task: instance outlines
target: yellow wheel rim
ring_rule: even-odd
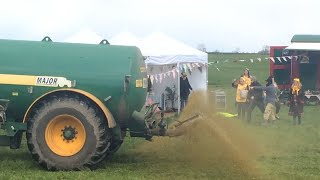
[[[45,135],[45,139],[48,146],[55,154],[62,156],[70,156],[74,155],[80,151],[83,147],[85,143],[86,139],[86,132],[84,127],[80,120],[73,116],[65,114],[57,116],[50,121],[46,128]]]

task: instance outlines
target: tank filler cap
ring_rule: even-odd
[[[47,42],[52,42],[51,38],[49,36],[46,36],[41,40]]]
[[[105,39],[104,39],[98,44],[102,44],[109,45],[111,44]]]

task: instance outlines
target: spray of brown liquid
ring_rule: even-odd
[[[223,118],[216,115],[214,105],[214,101],[213,97],[206,93],[194,92],[190,98],[188,104],[179,117],[178,121],[182,122],[186,119],[198,114],[201,116],[190,122],[187,122],[181,127],[174,128],[174,123],[170,125],[170,130],[178,130],[183,132],[183,135],[178,137],[156,137],[152,143],[144,143],[135,150],[138,151],[145,155],[150,154],[159,160],[157,161],[178,162],[184,162],[195,168],[207,169],[216,168],[227,169],[237,177],[239,173],[248,177],[257,177],[259,172],[256,166],[255,160],[259,152],[259,148],[255,146],[255,143],[251,137],[252,136],[246,129],[245,125],[237,119],[229,118]]]

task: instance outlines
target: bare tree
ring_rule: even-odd
[[[197,49],[201,51],[206,52],[206,45],[202,43],[200,44],[198,44]]]
[[[261,48],[263,49],[258,52],[260,54],[270,54],[270,46],[266,45],[265,45]]]
[[[220,52],[217,48],[214,52],[213,50],[213,53],[220,53]]]
[[[236,49],[231,52],[233,53],[240,53],[240,48],[238,47],[236,48],[234,48]]]

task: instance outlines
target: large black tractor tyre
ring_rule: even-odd
[[[110,144],[110,138],[106,120],[100,111],[95,106],[88,102],[79,98],[66,97],[60,98],[55,97],[55,98],[43,102],[41,106],[27,122],[27,144],[34,160],[38,162],[41,166],[49,170],[80,170],[94,167],[105,158]]]
[[[113,154],[119,150],[123,142],[123,140],[119,140],[115,141],[112,141],[109,150],[108,148],[106,159],[109,159]]]

